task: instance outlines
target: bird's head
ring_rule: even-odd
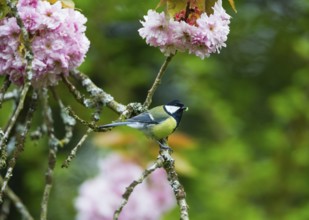
[[[164,105],[164,110],[170,115],[177,121],[177,126],[178,126],[181,120],[183,111],[187,111],[188,109],[188,107],[186,107],[178,100],[174,100]]]

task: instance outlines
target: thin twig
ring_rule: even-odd
[[[76,155],[77,151],[85,141],[91,132],[95,130],[96,132],[97,128],[95,126],[95,122],[97,122],[100,118],[100,114],[102,110],[102,105],[98,103],[96,105],[95,111],[92,115],[92,122],[88,123],[87,122],[88,128],[86,132],[82,137],[80,140],[72,150],[62,165],[62,168],[68,168],[68,167],[70,163]],[[85,121],[80,119],[72,110],[68,109],[69,113],[66,112],[68,111],[63,111],[69,116],[74,118],[72,119],[76,119],[85,123]],[[64,110],[64,107],[63,108]],[[71,116],[72,115],[74,116]]]
[[[115,101],[113,97],[109,94],[105,92],[105,91],[94,84],[89,77],[82,73],[77,70],[73,70],[75,71],[71,71],[71,75],[84,87],[86,88],[87,92],[89,92],[91,96],[99,101],[104,105],[105,105],[111,109],[115,112],[119,114],[126,110],[126,106],[123,105]]]
[[[5,176],[1,187],[0,196],[0,201],[2,200],[2,196],[11,177],[13,172],[13,170],[16,164],[17,159],[20,153],[23,151],[24,147],[25,140],[29,130],[32,120],[34,111],[35,111],[37,100],[37,92],[33,91],[32,97],[29,108],[26,115],[25,123],[21,130],[19,138],[17,140],[13,155],[9,162],[9,165]]]
[[[152,98],[156,90],[161,82],[163,76],[167,68],[167,67],[174,55],[173,54],[169,56],[168,56],[162,65],[160,69],[152,86],[149,90],[145,101],[143,105],[146,108],[148,108],[152,102]]]
[[[86,132],[79,141],[76,145],[71,151],[67,158],[66,159],[63,163],[61,167],[64,168],[68,168],[68,167],[70,163],[76,156],[77,151],[85,141],[89,135],[92,131],[96,131],[97,129],[94,125],[94,123],[100,119],[100,113],[102,109],[100,105],[96,108],[96,110],[93,114],[92,119],[93,117],[93,122],[87,123],[88,127],[89,127]],[[74,115],[73,118],[77,118],[77,120],[82,121],[85,123],[85,121],[80,119],[75,113],[69,110],[70,113],[68,114],[72,114]]]
[[[44,133],[45,135],[46,133],[45,125],[40,125],[38,128],[30,133],[30,139],[33,140],[38,140],[43,137]]]
[[[4,80],[3,84],[0,90],[0,108],[1,108],[3,100],[4,100],[4,96],[9,87],[11,83],[11,82],[8,75],[7,75]]]
[[[79,148],[84,142],[89,135],[93,130],[90,128],[88,128],[86,132],[79,141],[76,145],[71,151],[69,155],[63,163],[61,167],[64,168],[68,168],[70,163],[71,162],[73,158],[75,158],[77,151]]]
[[[56,92],[52,87],[51,90],[53,94],[53,95],[56,100],[57,101],[60,108],[61,113],[61,117],[65,127],[65,133],[64,137],[60,140],[59,141],[59,146],[62,147],[65,145],[69,143],[73,136],[73,128],[75,125],[76,124],[76,120],[68,114],[68,113],[64,105],[60,99]]]
[[[95,110],[92,114],[92,118],[93,122],[95,122],[99,121],[101,116],[102,110],[104,106],[103,107],[102,103],[98,103],[98,101],[95,107]]]
[[[50,148],[49,152],[48,167],[47,171],[45,175],[45,179],[46,183],[44,189],[43,196],[41,204],[41,211],[40,218],[41,220],[45,220],[47,219],[48,205],[50,194],[52,188],[53,182],[53,175],[56,162],[56,159],[57,149]]]
[[[4,149],[10,133],[12,129],[16,122],[18,116],[23,108],[25,99],[28,92],[31,84],[30,82],[32,78],[33,74],[32,65],[33,58],[34,60],[33,53],[31,47],[31,42],[29,36],[29,34],[25,27],[21,18],[18,13],[18,11],[16,5],[17,2],[9,1],[11,0],[6,0],[6,4],[11,10],[12,15],[16,18],[17,23],[20,28],[21,32],[21,36],[22,38],[20,43],[24,44],[24,49],[23,54],[26,61],[26,65],[25,70],[27,77],[27,78],[22,91],[20,97],[19,103],[14,113],[13,114],[4,134],[0,139],[0,151],[2,155],[1,154],[0,168],[5,164],[5,160],[2,159],[6,157],[6,150]]]
[[[84,106],[87,106],[89,102],[89,100],[85,98],[85,96],[79,92],[73,84],[69,81],[68,77],[67,77],[63,75],[62,76],[61,74],[63,81],[68,88],[71,93],[76,100],[78,102]]]
[[[70,131],[69,132],[69,134],[66,134],[63,140],[59,140],[55,135],[54,130],[52,110],[48,102],[49,97],[47,88],[43,88],[41,91],[42,93],[41,98],[42,96],[43,110],[43,114],[44,122],[42,130],[45,130],[42,132],[47,133],[47,134],[49,138],[49,146],[56,147],[61,147],[69,140],[65,140],[67,135],[68,135],[70,140]],[[64,109],[61,109],[61,115],[63,110],[64,110],[67,117],[64,120],[65,127],[66,126],[71,126],[75,125],[75,119],[69,116],[66,109],[65,108],[60,100],[59,100],[58,104]],[[62,114],[61,117],[66,117]],[[53,95],[56,96],[55,92]],[[71,129],[65,128],[69,130],[70,130]]]
[[[4,198],[0,212],[0,220],[5,220],[7,219],[10,212],[10,210],[11,202],[9,198]]]
[[[163,162],[161,158],[159,157],[158,157],[155,163],[148,168],[144,170],[143,174],[136,180],[135,180],[127,187],[125,192],[122,196],[123,199],[120,206],[118,208],[114,213],[113,220],[118,220],[120,214],[122,210],[125,206],[129,200],[129,198],[131,194],[134,190],[136,186],[140,184],[154,171],[158,168],[162,167],[163,166]]]
[[[25,103],[26,96],[30,87],[30,82],[27,82],[24,86],[20,96],[20,99],[18,105],[15,110],[15,111],[12,115],[8,124],[6,128],[3,136],[1,136],[0,141],[0,149],[2,156],[1,154],[0,168],[4,166],[5,162],[6,155],[4,155],[6,152],[5,148],[6,148],[8,138],[12,129],[14,126],[16,122],[18,117],[24,106],[24,101]]]
[[[75,120],[79,121],[79,122],[95,131],[98,131],[99,129],[97,127],[93,122],[89,122],[82,119],[70,108],[72,107],[67,107],[66,110],[70,116],[72,116]],[[100,131],[104,131],[102,130],[100,130]]]
[[[49,137],[49,149],[48,162],[48,166],[47,170],[45,174],[45,185],[42,199],[41,204],[41,210],[40,219],[43,220],[47,220],[48,204],[53,183],[53,175],[56,162],[58,145],[59,145],[59,140],[55,137],[54,132],[53,123],[52,112],[50,107],[48,103],[48,91],[45,87],[42,91],[43,92],[42,99],[43,97],[43,101],[44,123],[46,124],[48,139]]]
[[[22,219],[28,220],[32,220],[34,219],[31,215],[26,206],[16,194],[8,187],[6,187],[5,192],[6,196],[12,201],[16,208],[20,213],[22,217]],[[3,179],[0,175],[0,184],[4,183],[3,182]]]

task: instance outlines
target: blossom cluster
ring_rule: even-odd
[[[122,195],[127,187],[142,174],[143,170],[141,167],[117,154],[112,154],[99,162],[100,173],[96,177],[83,183],[79,191],[79,195],[75,205],[78,211],[77,220],[109,220],[113,219],[113,212],[120,206],[122,199]],[[171,188],[169,185],[165,172],[161,169],[157,169],[141,184],[135,188],[126,205],[122,211],[119,217],[120,220],[134,220],[139,219],[156,220],[161,218],[163,213],[173,208],[176,204],[176,202]]]
[[[175,18],[168,18],[168,15],[164,12],[159,13],[153,10],[149,10],[147,15],[143,17],[145,21],[141,21],[143,27],[139,29],[140,36],[145,39],[150,46],[159,47],[161,51],[167,56],[174,54],[178,51],[184,52],[187,51],[191,54],[194,54],[203,59],[211,54],[216,52],[219,53],[221,48],[226,46],[225,42],[229,33],[230,15],[228,15],[222,6],[222,0],[218,0],[213,7],[213,13],[208,16],[206,12],[200,13],[195,12],[196,16],[190,19],[184,19],[184,12],[182,11],[175,15]],[[192,10],[198,10],[196,8]]]
[[[57,84],[61,74],[67,75],[69,71],[77,67],[83,62],[85,55],[88,50],[90,43],[85,34],[86,29],[85,24],[87,20],[81,13],[70,8],[62,8],[60,0],[51,5],[48,1],[32,0],[20,0],[17,5],[18,12],[30,37],[32,51],[34,55],[34,59],[32,63],[33,76],[32,81],[32,86],[39,87],[53,85]],[[17,24],[15,16],[0,20],[0,75],[9,75],[11,81],[19,85],[24,83],[26,76],[26,62],[23,57],[23,53],[21,32],[20,28]]]

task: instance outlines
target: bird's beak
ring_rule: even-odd
[[[189,108],[184,106],[184,107],[181,108],[185,111],[188,111],[189,109]]]

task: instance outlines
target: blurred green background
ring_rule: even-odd
[[[236,0],[237,14],[233,12],[227,1],[223,1],[223,5],[232,17],[231,30],[226,48],[222,49],[221,53],[204,60],[181,52],[176,55],[169,66],[163,81],[155,95],[153,105],[161,104],[176,98],[181,99],[190,109],[184,116],[179,131],[186,133],[195,144],[194,149],[180,148],[175,151],[189,164],[191,171],[180,176],[187,193],[191,219],[198,220],[234,220],[238,219],[251,220],[304,220],[309,219],[309,69],[309,1],[305,0],[286,1],[272,0]],[[148,90],[165,58],[157,48],[148,47],[138,34],[137,29],[141,26],[139,22],[150,8],[154,8],[159,1],[97,0],[89,1],[75,0],[76,6],[88,18],[87,35],[92,43],[85,62],[81,68],[96,84],[115,97],[117,101],[126,104],[130,102],[143,102]],[[75,218],[74,199],[77,195],[79,184],[96,173],[96,165],[93,161],[107,150],[95,148],[90,139],[82,148],[69,169],[61,169],[60,165],[68,153],[86,129],[81,125],[75,130],[76,136],[71,145],[60,152],[50,206],[49,219],[66,220]],[[15,173],[10,184],[22,198],[35,216],[39,215],[40,202],[44,183],[44,174],[47,164],[47,141],[43,140],[34,144],[28,141],[27,147],[17,164]],[[64,103],[72,106],[81,117],[89,119],[90,111],[82,110],[65,89],[62,84],[56,89],[62,91]],[[106,108],[102,114],[102,123],[108,122],[118,117]],[[178,219],[178,210],[174,209],[165,219]],[[61,123],[57,123],[58,129],[61,133]],[[3,122],[5,116],[3,113],[0,118]]]

